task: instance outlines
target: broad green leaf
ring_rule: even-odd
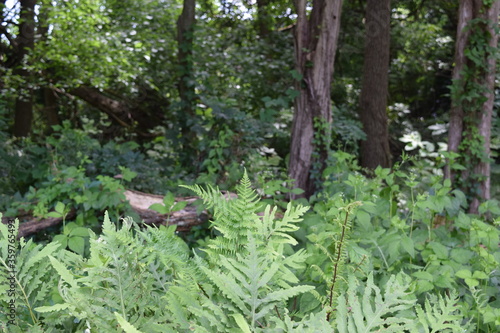
[[[55,212],[50,212],[47,214],[45,215],[48,217],[58,218],[63,216],[64,215],[58,212],[54,211]]]
[[[487,279],[490,277],[487,274],[481,271],[476,271],[474,272],[472,277],[476,279]]]
[[[364,229],[368,229],[368,230],[372,229],[372,226],[370,222],[370,214],[361,209],[358,209],[356,212],[356,217],[358,222],[363,228]]]
[[[53,239],[54,242],[58,242],[63,246],[61,247],[66,248],[68,243],[68,237],[65,235],[56,235]]]
[[[420,271],[412,274],[415,277],[421,280],[433,281],[433,275],[428,272],[424,271]]]
[[[85,243],[84,238],[76,236],[72,237],[70,237],[68,241],[68,248],[77,253],[83,255],[84,253],[84,247]]]
[[[464,280],[468,286],[472,288],[473,287],[475,287],[479,285],[479,281],[475,279],[471,278],[465,278]]]
[[[167,192],[163,199],[163,204],[164,202],[165,207],[170,208],[175,202],[175,197],[173,193],[169,192]]]
[[[64,214],[65,206],[62,202],[57,202],[56,206],[55,207],[55,211],[61,214],[62,215]]]
[[[187,206],[187,202],[185,201],[179,201],[181,202],[177,202],[171,209],[171,212],[179,211],[183,209]]]
[[[455,276],[463,279],[470,278],[472,277],[472,275],[471,271],[466,269],[464,269],[457,271],[455,274]]]
[[[89,229],[87,228],[81,227],[77,227],[73,229],[72,229],[70,233],[71,236],[75,236],[88,237],[89,235]]]
[[[404,250],[413,258],[415,257],[415,249],[413,240],[406,235],[403,235],[401,240],[401,244]]]
[[[161,214],[167,214],[168,212],[168,211],[167,207],[163,205],[158,203],[155,203],[150,206],[149,207],[148,209],[156,211],[160,213]]]

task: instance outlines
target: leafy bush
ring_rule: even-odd
[[[413,234],[405,227],[389,229],[400,221],[393,219],[389,224],[375,218],[377,207],[361,200],[350,202],[341,195],[319,197],[313,211],[304,206],[289,204],[283,216],[277,219],[276,208],[266,207],[260,216],[261,205],[245,173],[237,190],[238,198],[229,200],[215,188],[190,187],[214,210],[213,226],[219,236],[207,241],[205,246],[192,253],[181,239],[176,236],[174,227],[147,227],[142,230],[130,218],[124,219],[121,227],[114,225],[106,213],[100,237],[90,231],[90,255],[88,259],[65,250],[56,242],[43,246],[21,240],[18,245],[14,278],[17,309],[16,325],[9,326],[9,332],[79,331],[172,332],[376,332],[445,332],[472,331],[477,324],[484,332],[495,330],[497,308],[493,288],[498,280],[494,271],[498,266],[498,231],[478,220],[463,217],[459,228],[470,231],[466,243],[452,249],[436,241],[446,239],[438,229],[420,228],[420,222],[413,222]],[[11,300],[8,295],[12,258],[8,227],[1,224],[0,242],[2,286],[1,305],[7,307]],[[402,262],[397,256],[414,259],[409,265]],[[467,264],[464,251],[476,261]],[[442,274],[428,273],[438,265]],[[413,252],[407,244],[405,236],[414,243]],[[462,251],[445,258],[451,249]],[[447,273],[446,267],[456,271],[456,277]],[[435,209],[430,206],[434,199],[428,199],[426,209]],[[431,282],[431,286],[421,285],[422,281]],[[353,217],[360,226],[352,226]],[[462,262],[451,265],[453,258]],[[363,199],[365,192],[355,192]],[[2,323],[8,320],[2,312]],[[422,236],[431,237],[420,243]],[[446,289],[445,297],[439,292]]]

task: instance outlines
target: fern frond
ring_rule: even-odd
[[[275,220],[276,206],[271,210],[269,204],[265,209],[263,219],[258,223],[259,229],[259,234],[264,236],[265,241],[271,241],[275,244],[285,244],[296,245],[297,241],[289,234],[296,231],[299,229],[298,222],[302,221],[302,217],[309,209],[309,207],[300,205],[296,206],[292,206],[289,202],[287,208],[284,214],[283,218]]]
[[[71,318],[61,318],[55,314],[41,315],[35,308],[52,302],[53,287],[57,285],[57,275],[47,259],[48,255],[59,258],[67,264],[78,267],[79,263],[65,250],[60,248],[60,243],[50,243],[45,246],[35,244],[30,240],[26,242],[22,239],[16,240],[8,235],[17,235],[19,222],[16,218],[12,228],[0,223],[0,279],[5,282],[0,285],[0,306],[7,310],[9,302],[15,301],[17,308],[16,320],[19,328],[25,332],[41,325],[41,317],[50,322],[48,329],[56,325],[71,326]],[[6,312],[2,311],[0,318],[0,322],[7,322]]]
[[[275,324],[275,332],[298,333],[309,333],[328,332],[332,332],[333,329],[331,325],[326,319],[326,311],[324,310],[317,313],[312,313],[304,318],[299,322],[292,321],[292,320],[286,311],[283,320],[279,320],[279,318],[274,318],[273,321]]]
[[[235,258],[220,256],[220,265],[218,270],[214,270],[207,267],[202,267],[203,271],[224,297],[221,301],[227,309],[232,309],[229,313],[232,322],[236,319],[235,315],[242,315],[252,330],[268,321],[267,317],[279,305],[300,294],[315,289],[311,286],[294,286],[280,287],[278,282],[283,263],[277,260],[265,250],[264,244],[259,244],[250,232],[247,236],[248,242],[246,246],[246,251]],[[297,281],[295,275],[293,279],[288,276],[288,280]],[[300,252],[296,258],[302,258]],[[234,323],[241,327],[241,323]]]
[[[149,332],[176,332],[179,327],[186,328],[187,315],[177,321],[167,307],[169,301],[173,304],[176,299],[163,297],[170,292],[170,287],[177,284],[176,280],[184,280],[188,283],[193,283],[192,268],[187,268],[190,264],[187,247],[181,245],[181,240],[177,238],[171,228],[151,228],[141,231],[133,221],[125,219],[121,229],[111,222],[106,213],[103,225],[103,234],[98,238],[93,236],[90,241],[90,257],[85,266],[68,276],[68,271],[54,260],[51,261],[64,282],[59,288],[61,295],[68,306],[69,312],[83,322],[87,322],[103,331],[115,331],[118,323],[116,312],[128,323],[138,330]],[[180,298],[179,304],[184,304],[185,297],[190,299],[189,288],[183,289],[175,294]]]
[[[425,305],[424,309],[419,305],[417,305],[416,310],[418,320],[421,327],[427,332],[433,333],[438,332],[466,332],[470,327],[470,323],[462,323],[463,316],[459,314],[458,297],[456,291],[452,291],[449,296],[442,297],[441,295],[436,296],[431,294],[425,301]]]
[[[415,328],[413,322],[404,317],[397,315],[415,306],[416,300],[407,298],[409,294],[408,290],[410,283],[405,275],[391,276],[386,285],[385,292],[382,293],[378,287],[374,285],[372,272],[368,277],[361,300],[358,294],[358,283],[356,279],[353,275],[349,277],[349,285],[347,293],[347,297],[343,295],[338,297],[336,316],[336,327],[339,333],[375,332],[377,330],[385,332],[403,332],[406,330]]]
[[[237,253],[244,251],[246,240],[247,231],[256,229],[259,222],[259,218],[255,213],[259,207],[259,199],[257,194],[251,187],[250,181],[245,171],[242,179],[237,187],[237,191],[238,197],[234,199],[227,199],[219,192],[218,188],[214,188],[209,185],[206,190],[197,185],[193,186],[182,186],[193,191],[202,199],[208,208],[213,208],[214,213],[213,227],[221,233],[223,237],[219,237],[210,241],[205,251],[215,258],[220,254],[233,256]]]

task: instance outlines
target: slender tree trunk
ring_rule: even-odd
[[[268,12],[268,6],[271,2],[271,0],[257,0],[257,23],[259,35],[262,38],[267,38],[268,35],[271,30],[270,25],[270,16]]]
[[[182,12],[178,19],[177,24],[178,58],[180,73],[178,88],[182,106],[181,120],[182,132],[185,135],[190,132],[189,119],[190,117],[194,117],[195,95],[195,87],[193,73],[193,37],[195,21],[195,0],[184,0]]]
[[[302,80],[296,84],[300,94],[296,100],[292,128],[292,136],[289,167],[289,176],[295,180],[295,186],[305,190],[304,196],[308,197],[315,192],[316,186],[311,176],[313,174],[320,176],[324,168],[331,137],[330,128],[332,119],[330,94],[334,67],[334,63],[340,26],[342,0],[315,0],[308,18],[306,8],[307,0],[295,0],[295,5],[298,17],[295,29],[295,51],[296,71],[302,75]],[[313,151],[317,157],[313,159]]]
[[[25,68],[25,59],[30,49],[34,48],[35,22],[35,8],[36,0],[20,0],[21,7],[20,16],[19,33],[17,37],[18,56],[17,57],[19,60],[18,67],[15,71],[15,73],[23,78],[27,85],[16,100],[15,107],[14,127],[13,132],[14,136],[23,137],[27,136],[30,134],[33,115],[33,89],[29,87],[29,82],[30,74]]]
[[[46,86],[41,88],[43,96],[43,102],[44,106],[42,111],[45,117],[46,124],[47,126],[46,133],[50,134],[53,131],[52,126],[58,125],[60,123],[58,113],[58,96],[55,90],[48,86]],[[54,5],[51,3],[44,3],[38,10],[38,20],[37,33],[39,37],[39,42],[43,43],[47,41],[49,32],[49,25],[47,24],[49,16],[50,11]]]
[[[390,58],[390,25],[391,9],[390,0],[368,0],[366,8],[365,25],[366,30],[362,89],[360,99],[360,117],[366,136],[366,140],[361,141],[361,166],[374,170],[378,165],[386,168],[391,166],[391,155],[389,145],[388,123],[386,110],[387,106],[388,86],[388,74]]]
[[[452,79],[457,89],[463,90],[464,82],[460,79],[467,61],[465,54],[465,52],[471,31],[465,28],[468,23],[473,19],[473,0],[470,1],[460,1],[459,12],[459,19],[457,27],[457,33],[455,45],[455,53],[454,58],[455,66],[452,75]],[[464,111],[461,103],[454,102],[450,110],[450,116],[448,138],[448,151],[458,153],[458,148],[462,139],[463,125]],[[449,163],[445,168],[445,178],[449,178],[453,181],[455,176],[451,171]]]
[[[466,169],[459,172],[453,169],[453,162],[449,162],[445,169],[445,177],[449,179],[466,193],[470,204],[469,213],[477,213],[479,205],[482,201],[490,199],[490,152],[491,124],[494,100],[494,84],[496,68],[496,61],[495,56],[497,52],[498,38],[494,28],[498,26],[498,17],[500,13],[500,0],[486,6],[482,0],[462,0],[460,4],[455,53],[455,66],[453,74],[452,107],[450,111],[450,119],[448,139],[448,151],[452,153],[459,153],[457,162],[463,165]],[[483,64],[468,56],[467,50],[472,48],[483,58]],[[482,38],[482,44],[474,45],[477,38]],[[480,147],[473,146],[473,143],[481,143]],[[486,20],[487,24],[474,19]],[[468,26],[474,23],[472,29]],[[475,38],[470,38],[474,34]]]
[[[59,124],[59,119],[57,107],[57,97],[56,92],[52,89],[48,87],[42,88],[44,101],[44,108],[43,110],[45,115],[49,133],[52,132],[52,126]]]

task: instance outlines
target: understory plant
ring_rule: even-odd
[[[2,311],[0,327],[6,332],[325,332],[468,332],[473,328],[472,318],[465,316],[462,296],[452,287],[445,293],[437,292],[419,299],[417,278],[402,270],[383,273],[373,264],[380,260],[370,253],[371,248],[358,243],[355,222],[362,202],[348,200],[339,195],[328,197],[311,211],[309,207],[289,203],[285,212],[279,215],[276,207],[263,207],[246,174],[236,188],[237,198],[228,198],[216,188],[195,186],[188,187],[201,197],[206,207],[213,210],[213,227],[215,236],[193,251],[175,234],[175,227],[141,227],[129,217],[115,224],[105,215],[100,236],[89,230],[90,252],[88,259],[65,249],[56,241],[43,246],[22,239],[13,243],[10,229],[17,228],[18,223],[0,224],[0,305],[6,310],[10,302],[16,305],[15,323],[7,326],[8,319]],[[471,272],[470,280],[482,281],[482,277]],[[481,291],[476,294],[478,303],[484,300]],[[308,220],[302,221],[305,213]]]

